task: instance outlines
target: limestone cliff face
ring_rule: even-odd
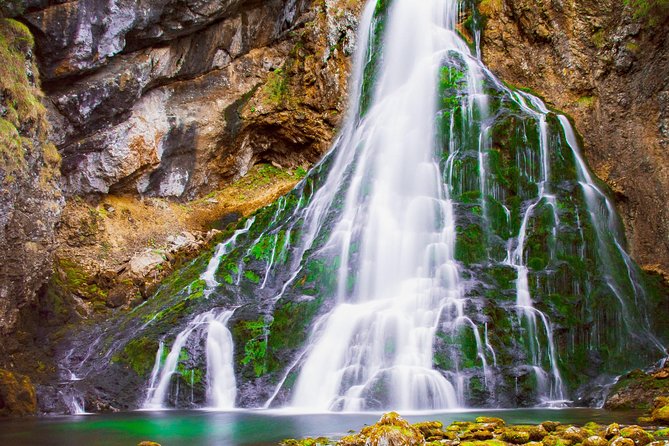
[[[45,110],[40,101],[39,79],[34,57],[32,36],[24,25],[11,19],[0,19],[0,272],[0,344],[0,355],[4,356],[19,346],[4,342],[5,336],[16,328],[21,308],[34,304],[37,291],[49,275],[54,247],[55,229],[63,204],[58,185],[59,171],[59,158],[54,146],[48,141],[48,127]]]
[[[349,56],[353,43],[357,2],[290,0],[251,1],[237,0],[164,0],[147,2],[130,0],[89,0],[49,2],[33,0],[23,18],[35,30],[40,67],[44,77],[55,141],[63,157],[63,188],[68,195],[123,193],[146,196],[192,198],[243,176],[257,161],[271,161],[286,166],[314,163],[326,149],[344,105]]]
[[[641,266],[665,274],[669,273],[669,97],[669,22],[666,16],[658,16],[659,11],[651,11],[652,16],[635,18],[634,11],[618,0],[482,0],[479,10],[487,16],[483,39],[483,57],[487,65],[507,82],[534,89],[555,107],[571,115],[584,139],[585,154],[592,168],[612,189],[625,224],[631,252]]]
[[[355,43],[355,30],[361,1],[329,0],[321,3],[301,0],[241,1],[168,0],[155,2],[119,0],[84,0],[67,2],[29,1],[20,19],[28,23],[35,35],[37,59],[44,77],[45,101],[53,130],[50,136],[63,156],[61,186],[69,200],[59,230],[54,279],[45,290],[42,312],[55,318],[50,324],[65,324],[70,314],[89,315],[92,307],[118,307],[151,293],[151,286],[168,272],[161,263],[130,286],[122,273],[131,269],[131,261],[147,251],[171,250],[169,239],[185,231],[200,239],[227,214],[246,215],[294,185],[300,175],[290,177],[318,160],[329,146],[345,106],[350,59]],[[235,198],[223,190],[250,172],[259,163],[275,165],[250,175],[250,181]],[[188,203],[188,213],[164,199]],[[207,194],[216,204],[196,200]]]

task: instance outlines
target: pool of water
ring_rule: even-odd
[[[367,424],[372,424],[378,420],[381,413],[334,414],[299,414],[280,411],[238,411],[230,412],[178,411],[146,412],[142,411],[116,414],[38,418],[0,422],[0,445],[70,445],[133,446],[144,440],[156,441],[164,446],[198,446],[202,445],[233,446],[254,446],[275,445],[283,439],[316,436],[338,437],[347,434],[350,430],[357,431]],[[446,425],[454,421],[468,421],[480,416],[498,416],[513,424],[536,423],[549,420],[578,424],[594,421],[602,424],[611,422],[634,423],[639,412],[612,412],[595,409],[515,409],[511,410],[487,410],[401,414],[411,422],[431,420],[440,420]]]

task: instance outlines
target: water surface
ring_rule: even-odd
[[[133,446],[144,440],[156,441],[164,446],[193,446],[200,445],[247,446],[276,445],[281,439],[314,436],[340,437],[347,434],[350,430],[359,431],[363,426],[374,423],[380,418],[380,413],[334,414],[298,414],[279,411],[237,411],[231,412],[175,411],[151,412],[144,411],[115,414],[42,418],[0,422],[0,445],[70,445]],[[484,410],[401,414],[411,422],[438,420],[447,425],[454,421],[472,421],[479,416],[495,416],[503,418],[510,424],[537,423],[547,420],[559,421],[565,423],[584,424],[592,420],[603,424],[613,422],[634,423],[639,412],[613,412],[597,409],[515,409],[511,410]]]

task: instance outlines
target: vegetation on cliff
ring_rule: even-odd
[[[646,21],[651,26],[658,25],[667,19],[669,12],[669,0],[625,0],[625,4],[631,6],[635,18]]]

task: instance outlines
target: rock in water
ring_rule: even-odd
[[[652,412],[652,420],[657,423],[669,423],[669,397],[657,397],[654,402],[654,408]]]
[[[341,446],[412,446],[424,444],[425,439],[420,430],[410,424],[395,412],[385,413],[376,424],[366,427],[358,434],[345,437],[338,443]]]

